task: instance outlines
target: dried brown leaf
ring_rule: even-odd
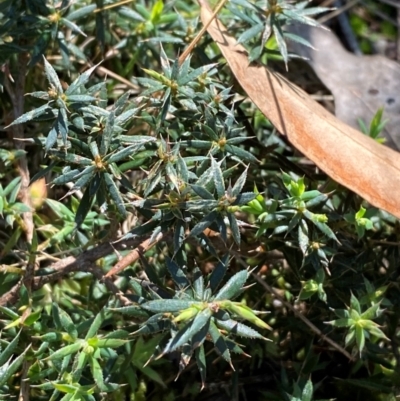
[[[398,153],[378,143],[342,122],[309,97],[305,92],[279,75],[271,72],[265,66],[249,65],[246,50],[229,35],[226,29],[218,20],[214,20],[207,30],[221,50],[236,78],[250,98],[282,134],[286,135],[292,144],[334,180],[357,193],[373,205],[386,211],[400,218],[400,158]],[[201,16],[203,24],[207,23],[213,14],[206,0],[199,0],[201,7]]]
[[[382,135],[386,138],[386,145],[396,150],[400,150],[400,65],[394,61],[380,55],[364,56],[357,56],[346,51],[335,34],[327,30],[323,30],[303,24],[294,24],[289,27],[290,32],[300,36],[309,41],[315,49],[304,46],[292,41],[289,46],[290,50],[308,59],[309,63],[325,86],[331,91],[335,99],[335,114],[342,121],[354,128],[359,129],[358,119],[362,119],[368,125],[379,108],[384,107],[383,120],[387,121]]]

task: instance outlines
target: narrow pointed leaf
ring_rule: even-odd
[[[59,314],[60,322],[62,326],[68,333],[74,340],[78,337],[78,333],[75,324],[72,320],[70,316],[63,310],[59,308]]]
[[[209,331],[211,338],[215,346],[216,351],[221,355],[223,359],[229,363],[233,369],[229,348],[224,338],[215,324],[213,320],[210,321],[210,326]]]
[[[213,211],[207,215],[197,224],[193,228],[190,233],[190,236],[195,237],[199,235],[214,222],[218,215],[217,211]]]
[[[13,361],[10,365],[10,360],[4,365],[0,367],[0,388],[4,386],[4,384],[6,384],[10,377],[14,375],[18,370],[21,366],[26,357],[25,355],[27,351],[26,349],[23,353],[13,360]]]
[[[227,320],[217,320],[215,321],[218,327],[230,333],[237,335],[241,337],[263,339],[263,340],[267,339],[252,328],[244,324],[231,319]]]
[[[313,386],[311,380],[308,380],[306,384],[303,389],[302,396],[302,401],[310,401],[312,400],[313,392]]]
[[[195,193],[199,196],[204,199],[213,200],[215,200],[213,195],[205,188],[203,186],[195,185],[191,185],[191,187]]]
[[[58,94],[62,94],[63,92],[62,86],[60,81],[56,72],[50,63],[48,63],[48,62],[44,56],[43,57],[44,64],[45,68],[45,71],[47,78],[49,82],[56,90]]]
[[[208,307],[197,314],[194,320],[187,325],[183,330],[179,331],[175,337],[170,341],[166,347],[163,352],[166,353],[171,352],[182,346],[186,343],[209,322],[212,314],[211,310]]]
[[[201,300],[203,299],[204,289],[204,278],[202,273],[198,267],[196,267],[193,271],[193,288],[197,299]]]
[[[110,112],[110,113],[107,119],[105,128],[104,129],[102,134],[102,138],[100,148],[100,154],[103,156],[107,154],[112,137],[113,132],[114,128],[115,118],[114,112]]]
[[[92,13],[96,8],[96,4],[93,4],[81,7],[80,7],[74,11],[68,14],[68,19],[71,21],[76,20],[83,17],[88,15]]]
[[[125,218],[126,216],[126,209],[123,201],[119,191],[112,177],[109,173],[104,173],[105,184],[106,184],[108,192],[109,193],[117,208],[122,217]]]
[[[108,316],[107,317],[107,313],[105,309],[101,309],[99,313],[97,314],[92,323],[86,334],[85,339],[86,340],[87,340],[95,336],[102,325]]]
[[[200,375],[202,383],[202,388],[204,388],[206,379],[206,361],[204,347],[202,344],[200,347],[195,350],[195,355],[197,367],[200,373]]]
[[[214,293],[222,281],[226,273],[229,259],[229,254],[225,254],[221,259],[213,270],[210,276],[209,281],[209,285],[212,292],[213,293]]]
[[[46,113],[50,113],[52,109],[51,108],[48,104],[46,104],[28,112],[22,115],[16,119],[10,124],[9,123],[8,127],[18,124],[24,123],[40,116]]]
[[[186,275],[182,268],[178,266],[176,262],[169,258],[166,258],[166,263],[168,270],[171,275],[173,280],[178,287],[182,289],[190,286],[190,283],[186,276]]]
[[[179,219],[175,225],[174,232],[174,255],[178,252],[182,245],[185,239],[185,223],[180,220]]]
[[[63,347],[52,354],[47,358],[45,359],[52,360],[62,359],[69,355],[77,353],[83,346],[84,342],[80,341],[73,344],[68,345],[64,347]]]
[[[89,360],[89,364],[92,375],[94,380],[96,384],[99,388],[101,391],[104,387],[104,379],[102,369],[97,359],[90,355]]]
[[[140,305],[140,307],[146,310],[157,313],[172,312],[179,312],[186,309],[191,307],[193,305],[199,305],[200,308],[202,304],[200,302],[196,302],[192,300],[165,299],[155,300],[146,302]]]
[[[238,226],[236,218],[233,213],[229,213],[227,214],[230,225],[231,230],[233,238],[236,243],[236,244],[240,245],[240,233],[239,226]]]
[[[354,295],[355,294],[351,293],[350,304],[351,308],[356,310],[358,314],[361,314],[361,308],[360,304],[358,300]]]
[[[229,279],[227,283],[223,286],[214,298],[215,301],[220,300],[229,300],[233,298],[238,295],[241,291],[248,278],[249,274],[247,270],[241,270]]]
[[[212,175],[214,181],[214,185],[217,192],[218,198],[222,198],[225,194],[225,187],[223,175],[221,169],[219,165],[215,160],[216,159],[211,159],[211,163],[212,163],[211,167]]]
[[[12,355],[18,344],[20,333],[19,331],[18,334],[13,338],[11,342],[8,343],[6,347],[0,354],[0,369],[9,359]]]
[[[78,227],[80,227],[89,212],[93,202],[93,197],[90,193],[89,189],[90,188],[86,189],[80,202],[77,211],[76,210],[75,222]]]
[[[361,327],[357,326],[355,326],[355,333],[356,343],[360,353],[360,355],[363,350],[365,345],[365,335],[364,331]]]
[[[227,152],[245,162],[256,163],[258,162],[258,159],[251,153],[237,146],[227,143],[224,148]]]
[[[110,157],[106,157],[105,160],[109,163],[119,162],[120,161],[124,159],[128,158],[128,156],[134,156],[137,151],[141,146],[141,144],[135,144],[124,148],[113,154]]]
[[[247,167],[245,170],[238,179],[235,183],[232,189],[232,195],[235,197],[239,195],[242,190],[245,183],[246,183],[247,173]]]
[[[52,181],[52,184],[57,185],[64,185],[74,180],[75,179],[77,175],[81,173],[81,170],[77,169],[73,169],[60,176],[56,178]]]

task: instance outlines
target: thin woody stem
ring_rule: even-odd
[[[18,59],[18,72],[13,86],[10,80],[11,74],[9,68],[9,64],[5,64],[5,78],[4,85],[10,97],[12,105],[12,113],[14,120],[22,115],[24,111],[25,87],[26,72],[29,60],[29,54],[24,52],[19,54]],[[21,202],[28,206],[32,210],[27,212],[22,213],[22,217],[20,226],[24,231],[27,242],[31,244],[33,240],[35,227],[34,227],[31,197],[29,192],[30,176],[28,165],[28,160],[25,153],[17,161],[17,165],[21,181],[19,196]],[[15,125],[10,128],[11,137],[13,138],[16,149],[25,151],[24,134],[24,130],[22,125]],[[30,291],[36,268],[38,267],[35,258],[31,258],[25,267],[25,273],[23,279],[23,283]],[[17,284],[15,291],[20,290]]]
[[[153,239],[149,238],[142,242],[138,247],[122,258],[116,263],[104,277],[107,278],[117,274],[129,266],[134,263],[139,259],[141,254],[143,254],[151,248],[160,241],[161,241],[164,236],[164,233],[160,233]]]
[[[217,15],[222,9],[227,1],[228,0],[221,0],[216,7],[210,19],[203,27],[189,45],[184,51],[181,55],[178,60],[179,65],[181,65],[186,59],[200,40],[212,22],[216,17]]]
[[[51,264],[48,268],[52,273],[35,277],[34,276],[32,290],[37,290],[43,287],[45,284],[54,282],[59,280],[70,273],[78,271],[91,271],[98,279],[102,279],[110,291],[114,292],[115,288],[111,287],[112,279],[104,279],[104,275],[101,269],[96,268],[96,261],[118,250],[124,250],[133,247],[135,252],[143,243],[143,239],[128,239],[117,241],[113,246],[108,242],[103,243],[89,250],[84,251],[78,257],[72,256],[65,257]],[[8,304],[14,304],[19,299],[19,291],[23,282],[23,278],[7,292],[0,296],[0,306],[4,306]],[[168,237],[169,234],[164,234],[164,239]]]
[[[122,0],[122,1],[99,8],[95,9],[94,12],[95,13],[97,13],[105,11],[113,8],[123,6],[121,5],[127,4],[134,1],[135,0]]]

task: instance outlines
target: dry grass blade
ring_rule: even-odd
[[[357,193],[373,205],[386,211],[400,218],[400,205],[398,201],[400,194],[400,158],[398,153],[383,146],[337,119],[295,85],[278,75],[271,72],[263,66],[249,65],[246,50],[229,35],[225,27],[216,19],[208,26],[208,31],[221,50],[236,78],[251,99],[280,132],[286,135],[292,144],[310,159],[327,174],[336,181]],[[199,0],[201,7],[201,17],[204,25],[211,19],[212,12],[206,0]]]

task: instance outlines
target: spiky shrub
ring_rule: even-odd
[[[244,375],[251,383],[260,370],[269,374],[254,396],[263,399],[312,400],[314,389],[310,376],[322,381],[321,369],[336,377],[356,378],[360,389],[374,379],[375,390],[393,395],[396,375],[397,286],[391,285],[396,269],[396,220],[381,212],[363,207],[360,200],[307,165],[273,132],[271,125],[230,87],[230,71],[222,65],[216,46],[205,41],[184,61],[176,57],[196,33],[198,10],[184,2],[123,3],[37,0],[29,2],[5,1],[0,4],[0,50],[1,64],[3,123],[14,142],[5,140],[0,151],[0,221],[1,305],[0,395],[4,400],[18,395],[25,400],[173,399],[177,393],[195,398],[208,380],[227,382],[231,399],[236,399]],[[263,4],[235,0],[221,13],[240,42],[249,45],[250,59],[289,61],[285,38],[304,41],[285,32],[285,25],[293,20],[315,24],[308,16],[322,10],[305,8],[305,3],[273,1]],[[341,387],[318,383],[322,394],[341,398]],[[334,370],[342,364],[341,354],[358,359],[351,369]],[[188,378],[161,392],[178,374]],[[379,130],[378,122],[370,131],[374,138]],[[257,278],[265,287],[248,285]]]

